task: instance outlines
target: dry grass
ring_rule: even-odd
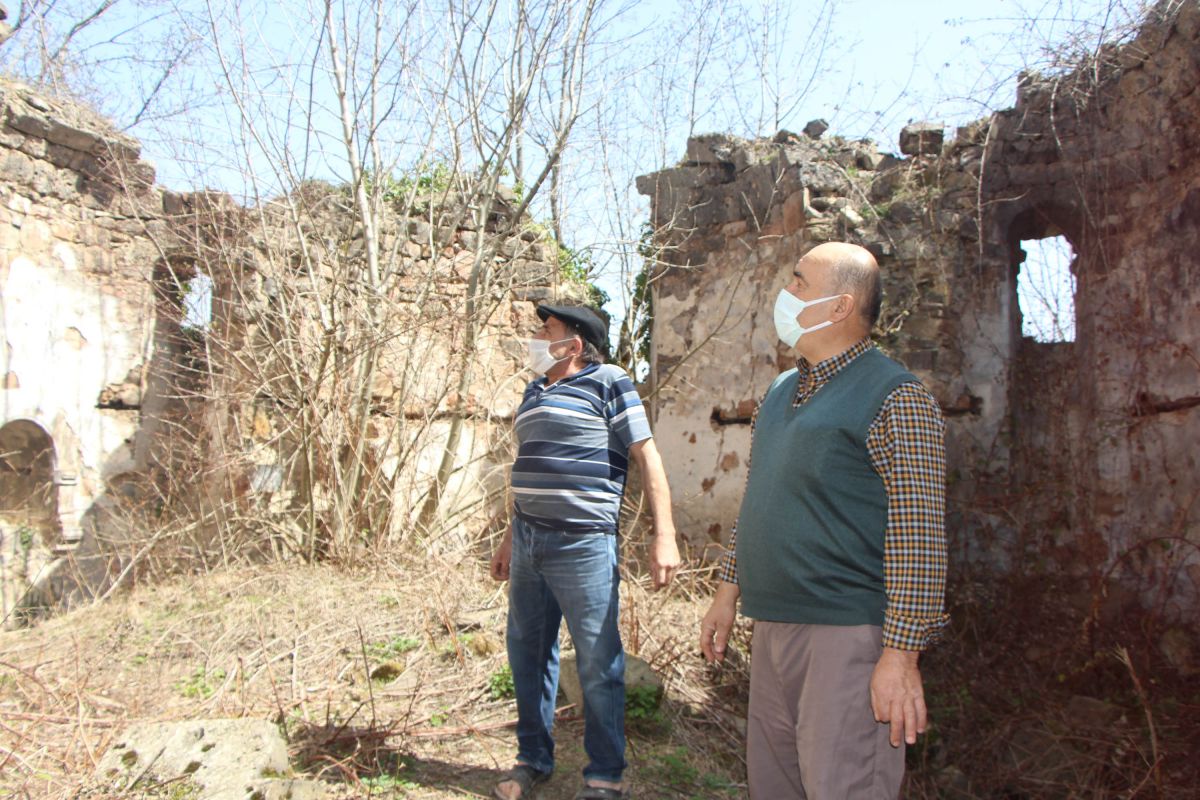
[[[515,751],[513,701],[492,696],[490,679],[504,668],[504,588],[488,579],[483,558],[469,558],[454,564],[432,560],[402,571],[357,572],[328,566],[263,565],[144,586],[108,602],[48,620],[33,629],[0,633],[0,793],[16,797],[75,797],[94,784],[90,775],[113,738],[134,721],[252,716],[278,721],[287,733],[297,774],[332,782],[345,797],[485,797]],[[715,682],[701,662],[694,642],[705,599],[696,595],[695,576],[685,576],[670,594],[652,594],[638,578],[623,583],[624,629],[627,650],[648,660],[666,681],[667,699],[658,718],[630,726],[630,775],[641,797],[742,797],[738,713],[745,673],[730,668]],[[582,724],[569,706],[559,723],[560,769],[539,795],[548,799],[572,797],[580,782]],[[150,796],[141,784],[136,791],[102,790],[104,796]]]
[[[910,753],[905,798],[1014,798],[1078,800],[1200,798],[1200,690],[1195,680],[1165,660],[1161,647],[1165,629],[1183,630],[1133,604],[1101,611],[1087,581],[1027,573],[1004,578],[986,575],[958,576],[948,591],[954,631],[947,642],[931,651],[922,661],[933,729]]]
[[[413,557],[403,569],[354,570],[332,566],[255,566],[143,586],[103,604],[45,621],[33,629],[0,634],[0,795],[20,797],[168,797],[142,785],[135,790],[97,789],[91,773],[111,740],[133,721],[250,716],[279,721],[289,737],[296,774],[328,781],[342,797],[485,797],[514,752],[512,700],[492,698],[491,681],[504,667],[504,588],[488,579],[482,553],[453,562]],[[1200,690],[1157,655],[1154,619],[1125,612],[1099,627],[1064,585],[1046,580],[959,577],[950,588],[953,634],[922,662],[934,728],[910,753],[905,798],[1200,798]],[[667,698],[658,718],[629,724],[630,777],[639,798],[739,798],[745,795],[742,730],[748,672],[741,657],[719,671],[702,665],[695,643],[698,622],[708,603],[707,573],[685,573],[668,594],[648,592],[635,553],[628,553],[622,623],[627,649],[649,661],[666,682]],[[573,707],[560,713],[560,771],[538,794],[546,800],[570,798],[579,786],[582,726]],[[740,628],[738,650],[745,653],[746,629]]]

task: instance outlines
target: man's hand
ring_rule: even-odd
[[[876,720],[881,723],[890,723],[890,742],[893,747],[899,747],[902,740],[910,745],[915,744],[919,733],[924,733],[927,727],[927,715],[918,663],[919,652],[885,647],[871,678],[870,689],[872,708]]]
[[[504,581],[509,578],[511,559],[512,541],[511,528],[505,535],[501,543],[494,552],[490,562],[490,576],[497,581]]]
[[[720,582],[712,603],[701,624],[700,645],[704,657],[710,662],[724,661],[727,645],[736,616],[736,606],[740,591],[739,587],[734,583]]]
[[[654,591],[666,587],[671,581],[680,568],[681,560],[674,530],[668,531],[656,530],[650,551],[649,562]]]
[[[672,515],[669,488],[661,459],[653,439],[644,439],[631,445],[629,451],[641,470],[644,491],[653,517],[655,534],[649,556],[649,565],[655,590],[666,587],[679,569],[680,561]]]

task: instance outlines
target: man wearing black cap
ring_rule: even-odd
[[[510,528],[490,562],[493,579],[510,581],[507,644],[518,709],[516,764],[495,787],[494,796],[502,800],[531,797],[533,786],[549,778],[554,766],[553,720],[558,679],[558,633],[564,617],[573,641],[584,700],[584,744],[589,760],[576,800],[614,800],[629,796],[624,780],[624,654],[619,634],[617,525],[629,457],[638,462],[655,527],[649,565],[655,589],[668,585],[680,565],[666,477],[639,396],[625,371],[603,362],[607,344],[607,322],[587,307],[540,305],[536,311],[544,323],[529,345],[529,366],[540,376],[528,384],[514,424],[519,447],[512,471],[514,506]]]

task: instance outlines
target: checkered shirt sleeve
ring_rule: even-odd
[[[888,513],[884,544],[884,575],[887,600],[883,629],[883,645],[904,650],[924,650],[941,636],[948,619],[943,607],[947,564],[947,543],[945,531],[945,475],[944,420],[938,403],[922,384],[910,382],[897,387],[885,400],[869,430],[866,443],[872,464],[884,483],[888,498]]]

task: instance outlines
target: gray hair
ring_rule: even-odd
[[[580,357],[583,361],[589,364],[603,364],[606,360],[604,354],[592,343],[587,340],[579,330],[573,325],[564,321],[564,325],[568,333],[579,338],[582,344],[582,349]]]

